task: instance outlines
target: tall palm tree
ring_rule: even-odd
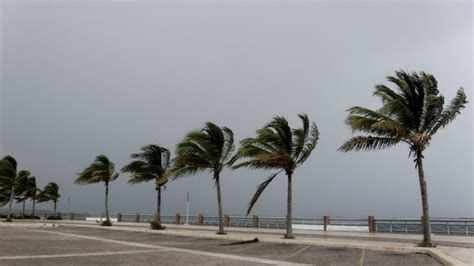
[[[156,144],[151,144],[141,148],[141,152],[132,154],[130,158],[135,159],[130,163],[122,168],[122,172],[127,172],[132,174],[128,182],[131,184],[135,184],[143,182],[155,181],[155,188],[157,192],[157,218],[160,219],[161,215],[161,192],[162,188],[168,181],[171,172],[168,169],[170,165],[170,154],[169,150]]]
[[[8,155],[3,158],[0,162],[0,185],[2,197],[2,202],[8,202],[8,209],[7,220],[11,220],[11,213],[13,200],[15,193],[15,188],[18,176],[17,167],[17,162],[14,157]]]
[[[53,216],[57,216],[57,203],[59,199],[61,196],[59,193],[59,188],[58,184],[54,182],[51,182],[46,185],[38,196],[37,201],[39,203],[44,202],[53,201],[54,205],[54,209]]]
[[[176,156],[173,160],[173,173],[175,177],[179,177],[187,175],[193,175],[200,172],[207,171],[213,174],[213,178],[215,182],[217,193],[219,224],[218,234],[224,234],[223,217],[222,202],[220,180],[220,175],[225,166],[229,166],[231,162],[231,158],[235,148],[233,132],[228,127],[220,127],[213,123],[207,122],[203,129],[191,132],[187,134],[182,142],[177,145]]]
[[[302,128],[291,129],[286,118],[280,116],[274,117],[272,121],[256,132],[257,136],[254,138],[247,138],[241,141],[241,146],[237,152],[236,159],[244,159],[246,160],[233,166],[234,170],[241,167],[247,167],[255,169],[266,169],[277,170],[277,172],[270,175],[266,181],[260,184],[255,194],[250,202],[247,214],[248,215],[264,190],[279,173],[284,171],[287,176],[288,183],[286,230],[285,238],[294,238],[292,230],[292,176],[297,167],[304,163],[316,146],[319,138],[319,132],[315,123],[310,121],[306,114],[300,114],[299,117],[302,122]]]
[[[95,183],[104,182],[105,188],[105,204],[106,220],[110,221],[108,207],[109,183],[117,179],[120,173],[115,172],[115,164],[109,160],[107,156],[101,154],[96,157],[94,161],[89,167],[85,168],[83,172],[79,173],[75,183],[80,185],[91,184]]]
[[[350,108],[346,123],[352,128],[353,132],[359,132],[363,134],[354,137],[345,142],[338,150],[345,152],[353,151],[380,150],[394,146],[399,143],[404,143],[409,146],[410,154],[414,156],[415,167],[418,171],[422,203],[423,218],[422,222],[423,232],[423,242],[419,245],[432,246],[431,239],[431,228],[429,220],[429,208],[426,182],[423,165],[423,152],[439,129],[445,127],[456,118],[467,102],[466,95],[461,87],[453,100],[446,106],[444,105],[445,99],[439,93],[437,81],[433,75],[422,72],[418,73],[409,73],[402,71],[397,71],[394,76],[387,77],[388,81],[394,84],[395,90],[381,84],[376,86],[373,95],[380,98],[382,105],[379,109],[373,110],[357,106]]]

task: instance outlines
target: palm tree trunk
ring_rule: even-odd
[[[105,193],[105,208],[106,216],[106,220],[109,220],[108,202],[108,197],[109,191],[108,182],[105,182],[105,188],[106,186]]]
[[[285,238],[294,238],[292,230],[292,184],[292,173],[290,172],[287,173],[288,179],[288,186],[287,205],[287,214],[286,229],[287,231],[285,235]]]
[[[36,216],[35,215],[35,206],[36,200],[37,199],[33,198],[32,211],[32,217]]]
[[[57,212],[57,200],[54,200],[54,207],[53,216],[56,216]]]
[[[161,186],[157,186],[157,216],[158,222],[161,222]]]
[[[26,218],[25,217],[25,209],[26,199],[23,199],[22,214],[22,219]]]
[[[14,183],[12,183],[11,194],[10,193],[9,205],[7,219],[11,219],[12,203],[13,203],[14,191]]]
[[[218,207],[218,215],[219,215],[218,219],[219,219],[218,223],[219,227],[218,234],[225,234],[224,229],[223,220],[222,201],[221,195],[220,178],[219,173],[215,173],[214,175],[216,184],[217,191]]]
[[[418,149],[417,153],[417,165],[419,177],[420,186],[422,203],[423,219],[422,217],[423,239],[424,244],[431,245],[431,229],[429,211],[428,198],[426,181],[425,179],[423,165],[423,158],[422,151]]]

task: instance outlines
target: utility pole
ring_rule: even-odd
[[[189,206],[190,200],[189,193],[187,193],[186,200],[186,225],[189,225]]]

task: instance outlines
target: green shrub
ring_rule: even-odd
[[[151,220],[153,221],[150,221],[150,225],[152,230],[164,230],[165,228],[166,227],[162,226],[160,222],[155,220]]]
[[[59,215],[52,215],[47,217],[47,220],[62,220],[62,219],[61,215],[57,214]]]
[[[10,222],[8,223],[13,222],[11,218],[7,218],[3,221],[6,222]]]
[[[429,242],[421,241],[423,242],[420,242],[416,245],[419,247],[425,247],[432,248],[436,247],[436,244],[433,244]]]
[[[110,219],[108,219],[104,220],[101,224],[101,226],[112,226],[112,223]]]

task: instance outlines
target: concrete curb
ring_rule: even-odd
[[[329,240],[320,241],[322,240],[279,239],[258,235],[260,242],[272,243],[313,245],[321,247],[334,248],[340,248],[359,249],[377,251],[387,251],[401,253],[417,253],[426,254],[434,258],[445,265],[458,265],[463,266],[468,265],[436,248],[411,247],[405,246],[383,245],[379,243],[375,244],[349,243],[332,242]],[[178,230],[174,229],[162,230],[152,230],[143,226],[139,227],[125,226],[121,226],[103,227],[96,224],[73,223],[57,221],[39,222],[31,223],[0,223],[1,227],[31,228],[48,227],[73,227],[92,228],[106,230],[152,233],[158,234],[184,236],[200,238],[220,239],[242,241],[253,239],[255,237],[238,235],[232,235],[233,233],[226,235],[219,235],[209,232],[194,232],[191,230]]]

